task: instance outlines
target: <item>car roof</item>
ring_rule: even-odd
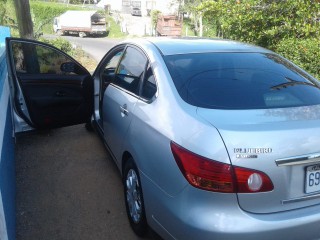
[[[194,37],[185,38],[155,37],[145,38],[138,40],[131,40],[137,44],[146,45],[146,41],[147,42],[151,43],[158,48],[162,55],[172,55],[192,53],[198,53],[221,52],[253,52],[268,53],[272,53],[272,52],[264,48],[244,43],[229,40],[219,39],[198,38]]]

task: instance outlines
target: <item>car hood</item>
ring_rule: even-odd
[[[279,160],[284,159],[299,158],[299,156],[316,154],[320,152],[320,105],[302,107],[273,109],[249,110],[217,110],[198,108],[197,114],[216,128],[220,133],[230,157],[230,160],[233,165],[258,170],[267,174],[273,182],[274,190],[270,192],[238,194],[238,199],[240,207],[247,211],[257,213],[266,213],[284,211],[292,209],[304,207],[316,204],[320,204],[320,196],[319,192],[306,193],[306,167],[320,164],[316,160],[312,163],[303,163],[284,165],[279,164]]]

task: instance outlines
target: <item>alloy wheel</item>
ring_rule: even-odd
[[[128,172],[126,179],[126,199],[132,221],[135,223],[139,223],[141,219],[142,215],[142,205],[140,187],[139,180],[137,175],[134,169],[130,169]]]

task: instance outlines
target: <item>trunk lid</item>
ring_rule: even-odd
[[[309,166],[315,166],[313,170],[320,169],[320,105],[302,107],[275,109],[245,110],[217,110],[198,108],[197,114],[218,129],[224,142],[230,157],[230,160],[233,165],[262,171],[268,175],[272,181],[274,186],[274,190],[270,192],[254,193],[238,193],[238,199],[240,207],[246,211],[256,213],[269,213],[289,210],[317,204],[320,204],[320,191],[308,192],[307,170],[311,173]],[[320,187],[320,170],[318,175],[312,176],[313,182],[313,187],[317,183]]]

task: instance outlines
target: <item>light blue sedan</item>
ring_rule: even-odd
[[[142,237],[150,227],[164,239],[200,240],[253,239],[320,239],[320,93],[318,81],[307,73],[279,55],[265,49],[233,41],[202,39],[180,39],[162,38],[136,39],[123,42],[111,49],[100,62],[93,76],[71,57],[51,46],[39,42],[10,38],[7,43],[11,95],[14,108],[14,124],[16,132],[86,123],[88,128],[92,124],[103,140],[119,169],[123,178],[125,201],[129,221],[135,233]]]

